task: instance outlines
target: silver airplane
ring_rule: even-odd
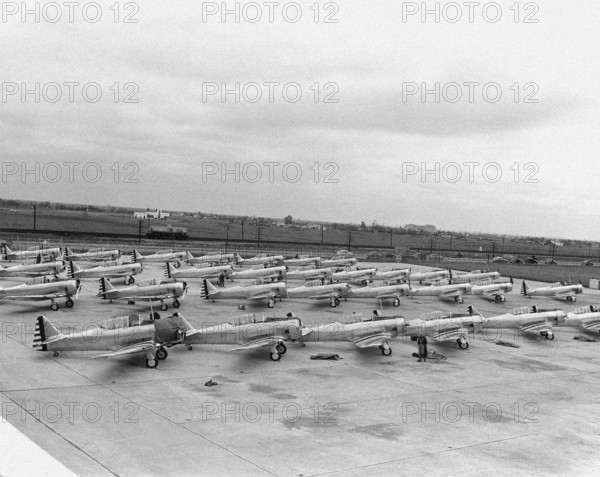
[[[297,298],[305,298],[313,300],[328,300],[330,307],[335,308],[340,304],[340,298],[345,298],[348,293],[349,293],[350,287],[347,283],[334,283],[322,285],[320,282],[309,282],[302,286],[288,289],[287,290],[287,297],[292,299]]]
[[[290,259],[285,259],[284,264],[289,267],[299,267],[312,265],[317,267],[321,261],[321,257],[311,257],[305,256],[307,257],[302,257]]]
[[[290,312],[285,318],[270,318],[263,314],[261,321],[253,314],[248,314],[232,318],[228,323],[220,324],[204,324],[200,330],[192,335],[187,335],[185,343],[190,347],[195,344],[225,344],[240,345],[231,351],[245,351],[255,349],[266,348],[270,349],[270,359],[278,362],[288,349],[283,342],[300,339],[301,333],[301,321]]]
[[[286,272],[286,266],[275,266],[277,267],[257,268],[253,268],[245,270],[239,271],[235,271],[228,276],[229,280],[246,279],[244,280],[253,279],[261,280],[268,279],[281,281],[285,279]]]
[[[13,252],[6,244],[2,244],[1,249],[2,255],[2,259],[6,261],[25,261],[33,259],[37,260],[48,259],[54,260],[57,257],[61,255],[61,249],[57,247],[49,248],[42,248],[31,250]]]
[[[236,264],[243,266],[268,265],[281,265],[284,263],[284,259],[283,255],[258,255],[252,258],[244,259],[238,254],[236,254]]]
[[[182,343],[196,332],[183,317],[176,313],[170,317],[161,320],[159,313],[151,313],[149,317],[138,315],[131,315],[113,318],[104,321],[98,326],[92,328],[88,327],[82,331],[64,334],[44,316],[37,317],[33,347],[40,351],[53,352],[55,357],[62,351],[111,351],[113,352],[94,357],[103,358],[140,354],[146,354],[146,367],[153,368],[157,367],[159,361],[166,359],[168,354],[166,348]]]
[[[53,262],[31,263],[27,263],[6,267],[0,266],[0,277],[32,277],[46,275],[53,275],[57,276],[66,269],[63,261],[55,261]]]
[[[553,328],[560,320],[564,320],[566,314],[561,310],[556,310],[546,311],[539,309],[536,305],[529,307],[523,307],[517,308],[508,313],[492,317],[485,319],[482,326],[484,330],[493,329],[512,329],[530,333],[537,333],[549,340],[554,340]]]
[[[254,285],[238,286],[223,288],[217,288],[204,278],[202,288],[202,297],[213,302],[217,299],[244,299],[252,301],[260,301],[267,300],[267,305],[270,309],[274,307],[276,298],[281,300],[281,296],[286,294],[286,286],[285,282],[278,282]]]
[[[351,314],[343,317],[341,322],[335,322],[303,328],[299,340],[303,346],[308,342],[337,341],[349,341],[359,348],[379,348],[382,355],[389,356],[393,353],[388,341],[401,334],[404,324],[404,319],[395,317],[389,318],[383,318],[377,315],[366,317],[360,314]]]
[[[65,305],[68,309],[74,307],[74,299],[78,297],[81,287],[79,280],[49,280],[45,277],[39,277],[24,284],[6,288],[0,288],[0,300],[27,301],[51,301],[51,310],[55,311],[59,309],[59,305],[55,301],[60,298],[66,298]]]
[[[487,279],[496,280],[500,277],[499,272],[488,272],[479,270],[475,270],[470,272],[464,273],[459,272],[450,270],[450,279],[455,283],[473,282]]]
[[[411,288],[409,293],[413,296],[438,296],[442,298],[450,298],[459,304],[463,304],[463,295],[467,294],[471,292],[472,286],[470,283],[448,284],[442,281],[443,282],[438,282],[429,286],[417,288]]]
[[[410,295],[410,287],[406,284],[395,284],[391,285],[377,285],[357,288],[351,287],[348,294],[346,296],[348,299],[357,298],[357,299],[372,298],[380,300],[387,299],[393,299],[393,306],[396,307],[400,306],[400,297]]]
[[[139,263],[131,263],[119,264],[115,262],[112,263],[108,262],[104,265],[91,268],[82,268],[74,262],[68,261],[67,274],[69,279],[99,278],[103,277],[112,278],[124,277],[124,283],[128,285],[135,283],[135,275],[142,273],[143,269],[142,265]]]
[[[176,308],[180,307],[180,299],[184,298],[187,291],[187,284],[183,282],[156,283],[156,281],[152,280],[125,287],[115,288],[111,283],[109,279],[102,277],[99,281],[99,291],[97,296],[111,301],[116,300],[127,300],[129,304],[135,304],[136,301],[161,301],[160,309],[165,312],[169,307],[164,301],[173,297],[172,307]]]
[[[233,272],[233,265],[209,266],[200,268],[194,267],[190,267],[174,268],[168,261],[165,267],[165,277],[175,280],[184,279],[204,279],[215,280],[219,278],[222,273],[225,277],[229,277]]]
[[[345,258],[342,257],[338,258],[333,258],[326,260],[322,260],[319,266],[322,268],[343,268],[350,267],[356,264],[358,261],[354,258]]]
[[[190,265],[195,264],[224,264],[228,263],[235,262],[237,254],[231,253],[227,253],[217,252],[198,257],[194,257],[190,252],[186,252],[186,256],[183,260]]]
[[[156,252],[156,253],[144,256],[134,249],[132,252],[132,261],[142,263],[146,262],[151,263],[161,263],[173,261],[179,261],[184,260],[188,252],[174,252],[170,250]]]
[[[580,327],[587,331],[599,333],[600,331],[600,306],[596,305],[589,305],[591,306],[580,307],[568,312],[564,320],[560,320],[558,326]]]
[[[378,271],[374,274],[372,278],[373,280],[390,281],[394,281],[394,280],[398,282],[406,280],[409,278],[411,271],[410,269],[393,269],[386,271]]]
[[[484,318],[469,307],[469,313],[465,314],[445,314],[439,311],[425,313],[415,320],[406,320],[406,324],[404,328],[404,334],[409,335],[413,337],[422,334],[431,338],[437,341],[456,341],[460,349],[465,349],[469,348],[469,338],[473,333],[476,328],[481,327]]]
[[[530,298],[536,296],[546,296],[561,299],[565,299],[570,302],[576,302],[576,297],[575,295],[583,293],[583,287],[581,284],[571,285],[564,285],[559,282],[543,287],[532,289],[523,280],[521,294]]]
[[[365,285],[371,281],[377,269],[373,268],[368,269],[364,269],[352,271],[343,271],[337,272],[332,274],[331,279],[338,282],[356,282]]]
[[[64,251],[65,261],[112,261],[116,260],[120,257],[121,253],[119,250],[92,249],[85,252],[79,253],[74,253],[69,247],[65,247]]]
[[[411,272],[409,276],[409,281],[417,281],[420,283],[434,283],[441,280],[449,279],[451,273],[447,270],[433,270],[435,271],[423,272]]]
[[[486,280],[472,285],[471,291],[473,295],[479,295],[488,298],[493,298],[496,303],[505,302],[506,300],[505,294],[513,290],[513,284],[510,282],[496,282],[492,280]]]
[[[299,279],[307,281],[318,280],[324,280],[330,278],[334,271],[330,268],[321,268],[309,267],[311,268],[293,270],[287,271],[286,275],[286,279],[289,280]]]

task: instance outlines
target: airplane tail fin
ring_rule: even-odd
[[[243,259],[242,258],[239,254],[240,253],[236,253],[234,263],[237,265],[239,265]]]
[[[68,264],[67,276],[70,280],[75,278],[75,273],[81,270],[81,269],[77,264],[72,261],[69,261]]]
[[[171,264],[170,262],[166,262],[164,276],[169,279],[173,279],[172,274]]]
[[[525,281],[523,280],[521,291],[521,294],[525,296],[527,296],[529,289],[529,288]]]
[[[106,297],[106,293],[107,293],[116,289],[114,287],[106,277],[103,277],[99,279],[99,289],[98,296],[100,296],[105,299]]]
[[[204,279],[202,283],[202,289],[201,296],[206,299],[208,300],[212,294],[213,294],[219,290],[206,279]]]
[[[73,251],[68,247],[66,245],[63,251],[64,254],[67,258],[72,256],[73,255]]]
[[[13,253],[6,244],[2,244],[2,253],[3,259],[7,260],[8,259],[8,255]]]
[[[482,317],[484,316],[474,307],[475,306],[469,305],[467,308],[469,315],[478,315]]]
[[[142,256],[136,249],[133,249],[132,254],[132,261],[137,263]]]
[[[47,345],[43,344],[52,337],[57,336],[61,334],[58,330],[44,315],[37,317],[35,329],[34,336],[33,348],[37,349],[41,351],[47,351]]]

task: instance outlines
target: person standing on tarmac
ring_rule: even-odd
[[[418,351],[419,357],[418,362],[422,362],[420,361],[426,362],[427,354],[427,339],[425,335],[421,333],[420,333],[417,338]]]

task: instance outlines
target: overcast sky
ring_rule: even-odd
[[[302,12],[286,1],[270,7],[261,2],[239,9],[240,15],[221,15],[221,2],[145,1],[118,4],[99,1],[102,17],[94,23],[99,10],[84,2],[70,10],[60,2],[40,10],[39,24],[33,12],[23,16],[20,3],[3,2],[2,39],[1,163],[0,198],[104,204],[249,215],[350,222],[376,222],[388,225],[432,224],[445,229],[600,240],[597,221],[600,138],[599,93],[600,6],[594,1],[497,2],[501,10],[484,2],[471,8],[460,3],[441,2],[438,23],[434,13],[421,17],[421,2],[375,1],[299,2]],[[221,95],[223,89],[234,91],[238,82],[240,94]],[[224,2],[233,13],[237,2]],[[423,83],[431,92],[422,97]],[[436,2],[424,2],[433,11]],[[263,16],[256,21],[259,5]]]

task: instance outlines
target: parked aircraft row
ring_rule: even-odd
[[[132,315],[106,320],[97,327],[64,335],[44,315],[37,318],[34,347],[42,351],[52,351],[56,357],[60,351],[110,351],[95,358],[105,358],[136,354],[145,354],[147,367],[155,367],[168,356],[167,348],[183,343],[190,349],[196,344],[224,344],[239,345],[233,352],[268,347],[271,360],[277,361],[288,351],[285,342],[294,341],[304,346],[307,342],[334,341],[352,342],[358,348],[379,348],[384,357],[392,354],[390,341],[397,337],[425,335],[437,342],[446,341],[456,341],[461,350],[469,347],[469,340],[475,331],[515,330],[528,333],[537,333],[549,340],[554,340],[553,326],[581,327],[589,331],[599,332],[600,328],[600,306],[594,305],[575,309],[568,313],[561,310],[541,310],[535,306],[518,308],[508,313],[486,318],[470,306],[467,313],[461,314],[435,312],[425,313],[414,319],[396,316],[386,317],[378,310],[368,317],[356,314],[346,316],[342,321],[311,326],[303,325],[301,319],[290,313],[284,318],[269,318],[264,315],[259,321],[253,313],[234,318],[225,324],[204,326],[199,330],[195,329],[178,313],[162,320],[158,313],[153,313],[147,318],[140,315]]]

